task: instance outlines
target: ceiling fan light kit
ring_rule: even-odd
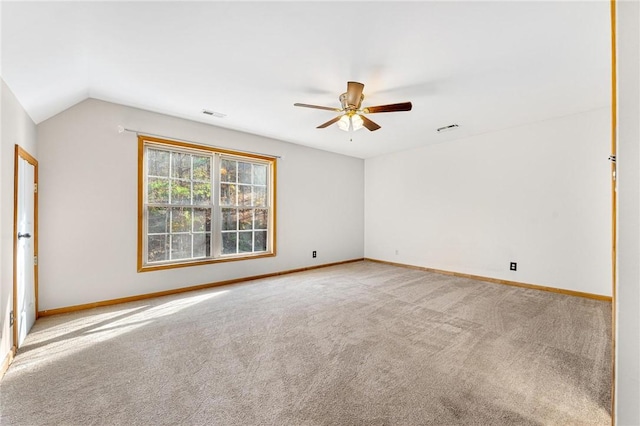
[[[362,128],[364,123],[361,116],[357,114],[348,115],[350,114],[345,114],[338,120],[337,124],[340,129],[347,132],[351,130],[356,131]]]
[[[342,114],[316,127],[318,128],[324,128],[336,123],[341,130],[346,131],[356,131],[363,127],[371,131],[380,130],[380,126],[365,116],[365,114],[388,112],[410,111],[413,108],[411,102],[407,102],[392,104],[361,108],[364,97],[363,91],[364,84],[357,82],[348,82],[347,92],[343,93],[338,97],[342,108],[336,108],[306,104],[299,103],[295,103],[294,106],[326,110],[338,112]]]

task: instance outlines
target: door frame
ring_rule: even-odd
[[[617,347],[616,343],[617,323],[617,247],[618,230],[617,193],[617,167],[616,163],[617,147],[618,111],[617,106],[618,93],[617,82],[617,35],[616,22],[617,18],[616,5],[616,0],[610,0],[610,19],[611,67],[611,136],[610,147],[611,197],[611,265],[612,291],[611,314],[611,405],[610,409],[611,417],[611,425],[616,425],[616,361]]]
[[[38,252],[38,161],[30,154],[16,143],[15,147],[14,164],[14,208],[13,231],[13,305],[12,309],[13,313],[13,352],[17,354],[18,346],[18,328],[19,316],[16,311],[18,302],[17,276],[18,240],[17,236],[18,232],[18,202],[19,180],[19,162],[21,158],[34,166],[34,226],[33,235],[34,255],[37,260]],[[38,318],[38,265],[35,261],[34,268],[34,283],[35,305],[35,317]]]

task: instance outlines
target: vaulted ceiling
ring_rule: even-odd
[[[87,98],[95,98],[363,158],[492,131],[610,105],[610,30],[608,1],[506,2],[447,1],[437,2],[269,2],[18,2],[2,1],[2,77],[37,124]],[[383,128],[372,133],[364,129],[348,134],[334,125],[322,130],[315,127],[334,117],[334,112],[293,107],[294,102],[340,107],[338,98],[350,80],[365,83],[363,106],[413,101],[413,111],[370,115]],[[456,123],[460,129],[440,134],[436,128]],[[203,108],[225,114],[223,119],[202,114]]]

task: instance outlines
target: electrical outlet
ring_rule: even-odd
[[[397,248],[395,251],[395,255],[399,255],[399,251]]]
[[[312,257],[315,258],[317,257],[317,251],[314,250],[312,253]]]
[[[510,265],[510,270],[513,271],[517,271],[517,263],[515,262],[511,262]]]
[[[9,326],[13,326],[14,322],[14,311],[10,311],[9,318]]]

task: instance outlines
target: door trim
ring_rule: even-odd
[[[17,268],[18,240],[17,236],[18,230],[18,198],[19,178],[18,174],[19,160],[22,159],[34,166],[34,181],[35,185],[34,192],[34,227],[33,234],[34,256],[38,256],[38,178],[38,163],[36,159],[25,150],[16,144],[15,146],[14,165],[14,201],[13,224],[13,306],[12,308],[14,317],[12,350],[14,354],[17,353],[18,345],[18,328],[19,316],[16,311],[18,301],[17,280]],[[34,278],[35,310],[36,320],[38,316],[38,265],[34,264]]]
[[[617,146],[617,122],[618,118],[617,103],[617,36],[616,21],[617,17],[616,6],[616,0],[610,0],[610,28],[611,32],[610,36],[611,48],[611,133],[610,150],[613,160],[611,164],[611,253],[612,302],[611,315],[611,403],[610,411],[611,413],[611,425],[616,425],[616,358],[617,348],[616,344],[617,316],[617,236],[618,232],[617,227],[617,168],[616,164]]]

